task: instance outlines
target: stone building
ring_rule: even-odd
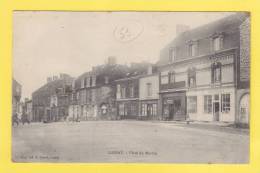
[[[12,79],[12,115],[17,114],[18,117],[20,117],[22,113],[22,105],[21,101],[22,91],[22,85],[19,83],[14,79]]]
[[[236,118],[238,114],[238,108],[237,104],[238,100],[237,93],[241,85],[239,79],[241,76],[239,71],[241,56],[240,51],[241,37],[243,25],[242,24],[248,17],[248,13],[237,13],[235,14],[196,28],[185,31],[181,33],[161,51],[160,59],[158,62],[158,69],[160,73],[160,98],[159,109],[163,119],[178,120],[184,120],[188,118],[192,120],[209,121],[236,122]],[[250,68],[247,65],[247,70]]]
[[[139,82],[140,78],[147,74],[147,68],[152,65],[148,63],[143,62],[145,63],[132,63],[128,73],[127,73],[125,78],[122,78],[115,81],[116,85],[116,94],[117,114],[121,119],[134,119],[141,118],[143,117],[139,117],[140,113],[140,108],[139,95],[140,97],[139,89],[140,87]],[[147,114],[143,114],[143,115],[147,116]],[[144,78],[143,81],[145,80]]]
[[[23,114],[27,117],[25,118],[31,122],[33,119],[33,113],[32,104],[32,100],[31,100],[27,98],[24,100],[23,109]]]
[[[149,119],[156,120],[160,119],[160,117],[158,113],[159,90],[159,76],[155,68],[152,67],[154,66],[149,66],[148,69],[147,74],[143,75],[139,77],[139,105],[140,107],[139,118],[144,119]]]
[[[74,79],[70,76],[66,74],[60,74],[60,77],[56,76],[50,77],[47,78],[47,83],[32,93],[33,118],[33,121],[44,122],[60,121],[65,119],[68,115],[69,98],[69,94],[71,91],[71,84],[73,80]]]
[[[115,57],[109,57],[107,62],[102,65],[93,67],[92,70],[85,73],[81,75],[74,81],[73,88],[70,98],[70,107],[69,111],[70,115],[70,119],[77,120],[87,120],[110,119],[115,119],[116,117],[115,96],[116,98],[114,80],[124,77],[127,71],[127,66],[117,64]]]
[[[236,121],[238,125],[247,126],[249,125],[249,121],[250,117],[249,118],[250,112],[250,93],[249,89],[250,83],[250,17],[246,17],[248,18],[240,25],[240,53],[239,68],[237,69],[239,74],[238,82],[237,97],[238,101],[237,103],[238,111],[238,115]]]

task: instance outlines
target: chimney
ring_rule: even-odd
[[[48,83],[52,81],[52,77],[47,77],[47,83]]]
[[[190,27],[188,25],[178,24],[176,26],[176,35],[178,35],[190,29]]]
[[[53,81],[58,80],[58,76],[53,76]]]
[[[116,57],[114,56],[109,56],[107,60],[107,64],[110,65],[115,65],[116,63]]]
[[[147,69],[147,74],[150,75],[152,74],[152,69],[153,69],[152,65],[149,65]]]

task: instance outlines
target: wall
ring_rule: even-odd
[[[142,99],[159,99],[159,77],[156,73],[156,75],[148,76],[140,78],[139,83],[139,94],[140,92],[139,98]],[[151,83],[152,93],[152,95],[151,96],[147,96],[147,83]]]
[[[187,91],[186,95],[189,96],[197,96],[197,113],[189,113],[189,116],[191,120],[204,121],[213,121],[213,112],[208,114],[204,112],[204,95],[212,95],[212,99],[213,99],[215,94],[219,94],[220,105],[220,117],[219,121],[228,122],[235,122],[235,109],[236,107],[235,102],[236,104],[235,95],[235,88],[233,87],[222,87],[220,88],[211,89],[197,90],[193,90]],[[230,105],[231,105],[229,113],[221,113],[221,96],[220,94],[228,94],[226,93],[230,93]]]

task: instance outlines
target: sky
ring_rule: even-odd
[[[109,56],[113,56],[117,58],[117,63],[124,64],[135,62],[147,61],[153,63],[158,62],[160,50],[176,37],[176,25],[180,24],[187,25],[192,28],[205,24],[224,17],[231,14],[230,12],[79,12],[31,11],[16,11],[13,15],[13,76],[22,86],[22,98],[31,98],[31,93],[46,83],[47,77],[62,73],[66,73],[74,77],[76,77],[85,72],[91,70],[92,66],[103,64]]]

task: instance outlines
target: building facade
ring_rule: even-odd
[[[157,115],[157,111],[156,100],[158,99],[156,96],[156,81],[157,77],[153,73],[154,71],[151,64],[144,62],[139,63],[135,63],[131,64],[129,71],[126,75],[126,77],[115,81],[116,85],[116,96],[117,110],[117,114],[120,119],[147,119],[149,114],[149,118],[155,118]],[[149,87],[149,93],[146,93],[146,87]]]
[[[12,79],[12,115],[16,114],[19,118],[21,116],[22,112],[22,105],[21,101],[22,91],[22,85],[19,83],[14,79]]]
[[[85,73],[80,76],[75,80],[73,88],[74,88],[70,98],[71,98],[71,102],[69,111],[70,113],[70,119],[75,120],[75,116],[77,120],[88,120],[111,119],[116,119],[116,105],[115,101],[116,95],[116,91],[114,82],[115,80],[123,77],[126,73],[127,67],[123,65],[116,64],[115,58],[109,57],[107,63],[99,66],[93,67],[91,71]]]
[[[160,119],[158,112],[159,91],[159,77],[158,73],[153,73],[151,67],[150,67],[148,71],[147,75],[144,75],[139,78],[139,108],[140,106],[139,118],[144,119],[149,119],[156,120]]]
[[[159,108],[163,119],[170,120],[184,120],[186,119],[202,121],[211,121],[236,122],[238,112],[237,101],[238,103],[237,92],[240,85],[239,81],[240,73],[238,72],[240,56],[240,27],[243,21],[247,19],[248,13],[235,14],[203,26],[181,33],[169,44],[161,51],[161,56],[158,63],[160,74],[160,101]]]
[[[23,117],[30,122],[33,120],[33,111],[32,104],[32,100],[30,100],[26,98],[24,101],[23,108],[23,115],[27,117]]]
[[[71,91],[71,84],[73,80],[73,78],[66,74],[61,74],[60,77],[55,76],[51,78],[47,78],[47,83],[40,88],[33,92],[32,97],[33,117],[33,121],[42,122],[46,122],[61,121],[65,119],[68,115],[69,98],[69,94]]]

